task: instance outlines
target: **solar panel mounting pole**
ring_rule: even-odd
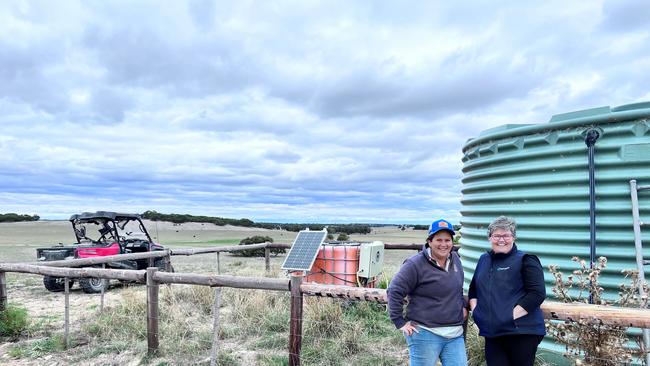
[[[290,320],[289,354],[289,366],[300,366],[300,357],[302,337],[302,321],[303,299],[303,295],[300,287],[302,283],[303,276],[303,272],[291,272],[290,287],[291,297]]]

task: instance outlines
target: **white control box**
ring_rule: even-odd
[[[359,258],[359,268],[357,275],[364,278],[372,278],[377,276],[382,273],[384,260],[384,244],[380,241],[373,241],[375,242],[361,244]]]

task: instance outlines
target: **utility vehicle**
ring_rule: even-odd
[[[37,248],[37,257],[39,261],[49,261],[69,259],[97,257],[121,254],[157,251],[164,250],[163,246],[153,242],[142,221],[140,215],[102,211],[92,213],[86,212],[71,216],[70,220],[77,243],[70,245],[61,245],[44,248]],[[108,288],[109,280],[96,278],[80,278],[79,283],[82,290],[87,293],[97,293]],[[149,265],[149,259],[140,259],[136,260],[125,260],[107,263],[105,268],[135,270],[146,269]],[[64,277],[44,276],[43,281],[46,289],[53,292],[64,291]],[[154,265],[164,271],[173,272],[173,268],[166,258],[155,258]],[[73,281],[70,279],[68,284],[72,285]]]

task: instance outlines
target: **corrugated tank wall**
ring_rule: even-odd
[[[483,131],[478,137],[468,140],[463,149],[461,254],[465,272],[466,290],[471,279],[478,259],[490,246],[487,237],[487,226],[498,215],[512,216],[517,222],[517,244],[520,249],[539,256],[544,269],[549,297],[553,283],[548,267],[552,264],[559,265],[566,275],[577,267],[570,259],[576,255],[588,262],[590,255],[590,231],[588,150],[585,140],[585,132],[595,128],[601,134],[595,145],[596,238],[596,257],[603,256],[608,257],[608,267],[601,277],[601,284],[605,289],[605,298],[613,299],[618,297],[618,286],[626,281],[621,273],[621,269],[636,269],[631,197],[629,180],[635,179],[641,185],[650,185],[650,101],[613,108],[604,107],[553,116],[548,123],[528,125],[506,125]],[[639,192],[640,219],[650,223],[650,191]],[[645,258],[650,258],[650,225],[642,228]],[[563,352],[551,339],[545,339],[540,348],[550,351]]]
[[[589,261],[589,200],[588,153],[584,135],[587,130],[597,128],[601,134],[595,145],[596,215],[596,255],[608,257],[608,269],[601,279],[609,297],[617,296],[617,287],[622,282],[621,269],[636,269],[629,180],[635,179],[641,184],[650,185],[650,103],[639,103],[615,108],[605,107],[553,116],[548,123],[529,125],[506,125],[484,131],[476,138],[468,140],[464,147],[462,191],[462,253],[467,282],[471,279],[477,260],[490,247],[486,235],[488,223],[499,215],[511,216],[517,220],[517,245],[523,250],[538,255],[545,269],[548,291],[550,295],[551,278],[546,266],[555,263],[566,270],[575,268],[570,258],[575,255]],[[639,192],[641,218],[650,223],[650,192]],[[650,257],[650,226],[642,229],[646,257]]]

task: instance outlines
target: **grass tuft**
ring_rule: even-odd
[[[19,337],[22,333],[26,331],[29,325],[27,310],[23,307],[17,306],[9,303],[4,310],[0,314],[0,336],[15,339]]]
[[[34,341],[18,345],[10,348],[8,354],[14,358],[37,358],[52,353],[64,351],[65,347],[62,334],[35,340]]]

